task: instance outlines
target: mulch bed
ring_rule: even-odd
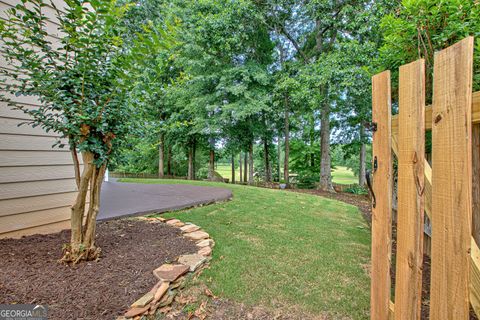
[[[49,319],[112,319],[124,313],[131,304],[152,288],[156,281],[151,271],[164,263],[173,261],[181,254],[195,253],[198,249],[193,241],[183,238],[179,229],[160,223],[154,224],[136,220],[125,219],[97,223],[97,243],[102,249],[102,258],[96,262],[81,263],[71,268],[58,262],[61,255],[62,244],[69,242],[70,231],[66,230],[59,233],[47,235],[35,235],[18,239],[0,239],[0,304],[22,303],[27,304],[45,304],[49,306]]]

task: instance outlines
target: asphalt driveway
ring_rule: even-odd
[[[101,209],[99,214],[97,220],[103,220],[126,216],[140,215],[151,213],[158,213],[182,209],[208,203],[227,200],[231,198],[232,194],[230,190],[216,187],[195,186],[180,184],[148,184],[122,183],[111,181],[103,183],[101,195]]]

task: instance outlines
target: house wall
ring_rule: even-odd
[[[76,194],[76,187],[71,156],[68,149],[51,148],[58,138],[58,134],[45,132],[39,127],[34,128],[29,125],[17,126],[29,118],[23,112],[10,109],[5,102],[0,101],[0,238],[13,237],[37,233],[46,233],[58,231],[69,227],[70,207]],[[53,42],[59,41],[58,25],[55,21],[55,12],[53,8],[48,7],[44,9],[44,14],[50,19],[47,28]],[[21,0],[0,0],[0,19],[6,19],[5,10],[19,3]],[[17,101],[30,108],[36,108],[39,104],[37,99],[30,97],[14,97]],[[0,68],[9,68],[5,61],[0,55]],[[59,8],[63,7],[62,0],[53,0]]]

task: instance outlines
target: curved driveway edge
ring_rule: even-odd
[[[104,220],[127,216],[141,215],[151,213],[160,213],[184,209],[200,205],[229,200],[232,198],[232,192],[227,189],[215,187],[185,185],[183,184],[145,184],[129,183],[105,182],[102,185],[101,198],[101,208],[97,220]]]

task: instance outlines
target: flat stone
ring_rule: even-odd
[[[199,226],[186,224],[186,225],[180,228],[182,232],[187,233],[189,233],[194,232],[199,230],[200,228]]]
[[[171,219],[167,221],[166,220],[166,224],[170,225],[174,225],[179,222],[181,222],[180,220],[176,219]]]
[[[206,239],[204,240],[198,241],[196,244],[197,246],[202,248],[205,247],[209,246],[212,247],[214,246],[214,241],[211,239]]]
[[[153,271],[153,273],[158,279],[163,281],[166,282],[170,282],[174,281],[179,277],[184,274],[188,272],[189,268],[190,267],[180,264],[175,265],[169,264],[164,264],[158,268]]]
[[[207,239],[209,238],[209,234],[203,231],[194,231],[196,232],[186,233],[185,236],[186,237],[193,240],[198,240]]]
[[[167,220],[164,218],[160,217],[156,217],[156,219],[162,222],[165,222]]]
[[[142,308],[149,304],[152,300],[153,300],[154,296],[151,292],[149,292],[136,301],[130,306],[133,308]]]
[[[210,246],[204,246],[206,247],[202,247],[198,252],[198,254],[203,256],[206,257],[210,256],[212,252],[212,250]]]
[[[178,228],[185,226],[185,223],[184,223],[180,221],[178,222],[177,222],[174,224],[172,224],[176,227],[180,227]]]
[[[176,292],[170,291],[169,294],[165,295],[164,296],[160,302],[159,307],[161,308],[166,306],[171,305],[176,295]]]
[[[153,298],[154,303],[158,302],[163,296],[167,291],[169,288],[169,282],[162,282],[160,286],[157,289],[154,295],[154,300]]]
[[[130,308],[124,315],[125,318],[132,318],[134,317],[142,314],[149,310],[150,305],[145,307],[141,308]]]
[[[187,255],[183,255],[179,257],[178,262],[187,266],[188,266],[190,271],[193,272],[199,267],[206,261],[206,257],[198,254],[191,254]]]
[[[174,282],[173,281],[170,285],[170,289],[176,289],[180,287],[183,287],[185,283],[185,278],[183,277],[184,278],[180,278]]]

